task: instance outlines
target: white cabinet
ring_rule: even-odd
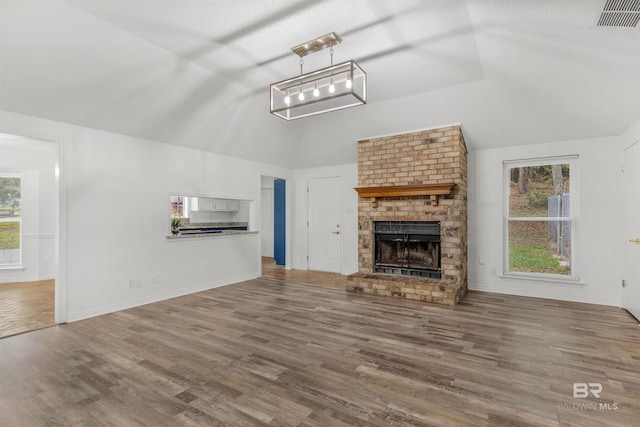
[[[235,199],[230,199],[226,201],[228,202],[227,209],[229,211],[239,211],[239,200]]]
[[[213,199],[213,210],[220,211],[228,211],[228,200],[226,199]]]
[[[203,211],[209,211],[214,210],[214,200],[216,199],[208,198],[198,198],[198,210]]]
[[[203,211],[239,211],[239,201],[232,199],[226,199],[210,198],[199,197],[197,200],[197,207],[192,210]]]

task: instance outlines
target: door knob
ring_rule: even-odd
[[[333,231],[335,232],[331,232],[334,234],[340,234],[340,231]]]
[[[630,239],[629,242],[631,243],[635,243],[636,245],[640,244],[640,238],[636,238],[634,239]]]

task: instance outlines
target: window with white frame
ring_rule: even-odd
[[[189,206],[189,198],[185,196],[170,196],[171,208],[171,218],[188,218]]]
[[[577,279],[577,273],[575,269],[575,254],[573,247],[576,238],[575,231],[575,221],[578,205],[576,186],[577,156],[557,157],[504,162],[505,202],[504,240],[505,244],[505,274],[564,279]]]
[[[0,174],[0,266],[5,266],[20,265],[22,260],[22,249],[21,240],[22,219],[21,212],[22,208],[21,187],[21,176],[12,174]]]

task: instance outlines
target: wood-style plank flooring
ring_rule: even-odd
[[[640,413],[640,327],[626,312],[618,308],[475,292],[470,292],[455,309],[410,301],[348,293],[344,290],[257,279],[0,340],[0,423],[4,426],[347,426],[635,426]],[[600,398],[573,399],[573,386],[573,382],[602,383]]]
[[[337,273],[333,273],[292,269],[288,270],[283,266],[276,265],[274,258],[262,257],[262,278],[267,279],[271,279],[290,282],[335,288],[345,290],[347,285],[347,276]]]
[[[43,328],[54,325],[54,280],[46,280],[42,281],[13,283],[0,283],[0,338]]]

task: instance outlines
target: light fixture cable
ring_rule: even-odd
[[[333,61],[334,47],[333,49],[334,43],[332,42],[330,46],[330,67],[333,67]],[[333,94],[334,92],[335,94],[335,86],[333,81],[333,77],[331,77],[330,82],[329,89],[329,93]],[[331,75],[333,75],[333,71],[331,71]]]

